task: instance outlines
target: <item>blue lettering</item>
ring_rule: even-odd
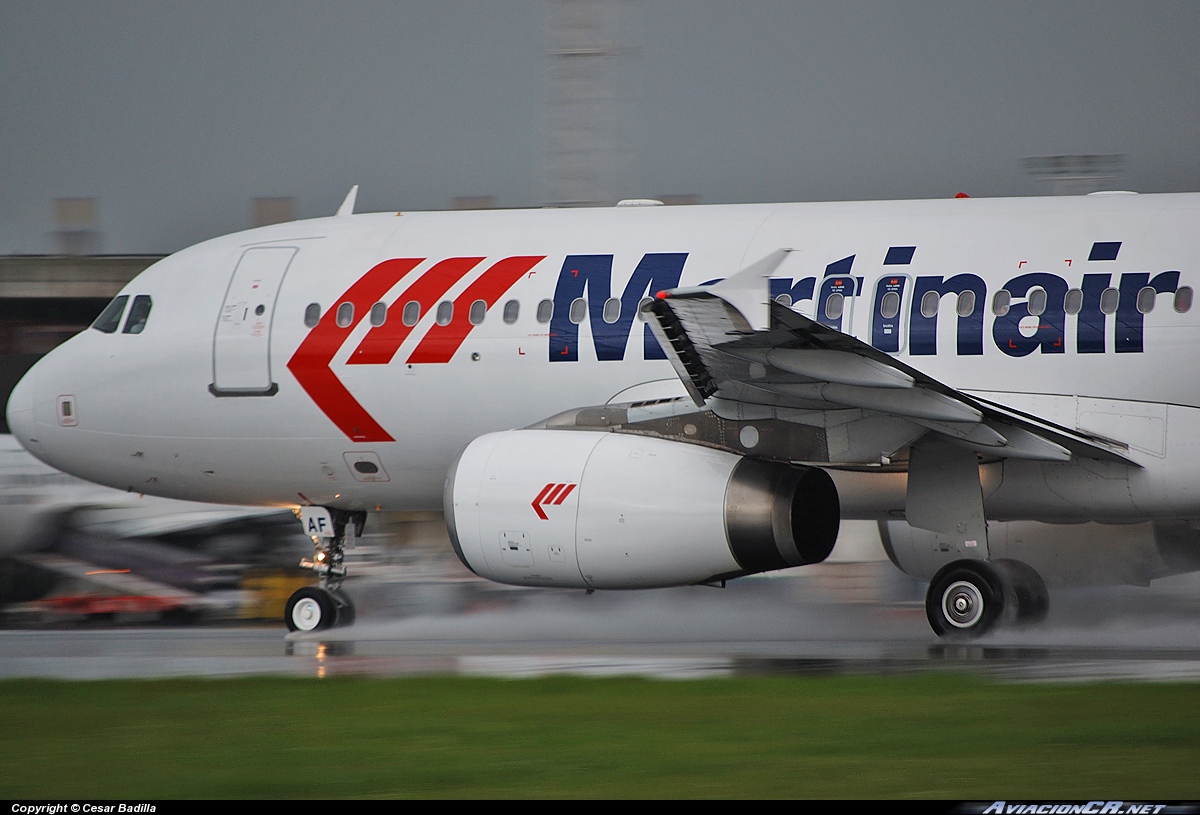
[[[586,300],[586,314],[597,360],[605,361],[623,360],[642,298],[678,286],[688,253],[645,253],[627,282],[619,298],[620,308],[609,307],[607,322],[604,308],[612,298],[612,255],[570,255],[564,259],[553,298],[554,307],[550,325],[549,361],[577,361],[579,357],[579,324],[571,320],[571,304],[581,298]],[[908,351],[915,356],[936,356],[939,309],[927,317],[920,308],[927,294],[957,295],[956,352],[958,356],[982,356],[988,293],[985,281],[977,274],[963,273],[947,278],[932,276],[883,275],[877,280],[871,320],[870,342],[877,350],[898,354],[903,348],[906,316]],[[1009,357],[1025,357],[1039,350],[1044,354],[1065,353],[1067,280],[1050,272],[1031,272],[1014,277],[1003,286],[1011,298],[1007,311],[993,319],[992,332],[995,345]],[[818,323],[841,332],[849,323],[853,298],[865,290],[864,278],[852,276],[855,254],[827,264],[822,278],[770,278],[769,297],[795,308],[804,301],[814,301],[813,316]],[[1174,294],[1180,286],[1180,271],[1122,273],[1119,278],[1115,330],[1116,353],[1142,353],[1144,349],[1144,314],[1137,309],[1139,292],[1148,287],[1157,294]],[[1101,309],[1101,301],[1114,276],[1105,272],[1082,275],[1081,300],[1076,318],[1076,351],[1081,354],[1105,353],[1108,317]],[[643,356],[647,360],[667,358],[648,326],[643,327]],[[911,260],[915,247],[891,247],[885,265],[903,265]],[[970,310],[961,314],[968,301],[962,298],[970,294]],[[911,281],[907,315],[904,302]]]
[[[921,276],[916,278],[912,296],[909,335],[910,343],[910,353],[914,355],[935,355],[937,351],[937,324],[939,308],[930,318],[923,315],[921,305],[926,293],[936,292],[940,298],[948,293],[961,296],[963,292],[972,292],[974,296],[972,308],[968,314],[958,316],[957,329],[957,355],[983,355],[983,343],[984,312],[986,304],[986,283],[975,274],[963,273],[945,280],[940,276]]]
[[[1176,271],[1166,271],[1156,275],[1151,280],[1148,273],[1126,273],[1121,275],[1119,287],[1120,295],[1116,318],[1115,352],[1120,353],[1143,353],[1143,336],[1144,316],[1137,308],[1138,293],[1143,288],[1149,286],[1158,294],[1175,292],[1178,288],[1180,272]]]
[[[1083,302],[1081,310],[1077,316],[1077,353],[1104,353],[1106,344],[1106,317],[1101,310],[1100,304],[1103,291],[1109,287],[1110,274],[1085,274],[1082,281]]]
[[[794,309],[802,300],[812,300],[816,281],[815,277],[806,277],[798,281],[788,278],[769,278],[769,292],[771,300],[778,300],[782,296],[786,296],[787,300],[783,303]]]
[[[1033,289],[1040,287],[1046,292],[1045,311],[1037,316],[1038,326],[1031,336],[1025,336],[1020,329],[1020,320],[1030,317],[1028,302],[1012,304],[1006,314],[996,316],[993,325],[993,335],[995,343],[1006,355],[1017,357],[1025,356],[1040,348],[1043,353],[1064,353],[1065,318],[1064,299],[1068,287],[1066,281],[1056,275],[1043,272],[1035,272],[1013,278],[1004,287],[1015,298],[1024,298]]]
[[[602,361],[623,360],[640,300],[663,290],[678,287],[687,253],[648,253],[642,258],[626,285],[620,299],[621,307],[616,320],[610,324],[604,320],[605,303],[611,298],[612,255],[573,255],[566,257],[559,276],[553,300],[554,306],[550,327],[549,361],[578,361],[578,340],[579,326],[570,320],[570,308],[573,301],[586,295],[590,328],[597,359]],[[665,355],[648,326],[644,326],[643,351],[645,359],[666,359]]]

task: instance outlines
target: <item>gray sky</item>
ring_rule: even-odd
[[[543,204],[553,113],[548,0],[392,2],[221,2],[0,0],[0,254],[49,251],[55,197],[97,196],[105,252],[161,252],[250,225],[250,198],[293,195],[301,218],[332,213],[351,184],[362,184],[358,210],[446,208],[454,195],[494,195],[502,207]],[[695,192],[705,202],[811,200],[1040,194],[1045,187],[1021,171],[1022,156],[1089,153],[1128,155],[1123,187],[1147,192],[1200,190],[1200,2],[762,2],[625,0],[619,26],[622,57],[609,61],[603,85],[612,95],[613,162],[618,198]]]

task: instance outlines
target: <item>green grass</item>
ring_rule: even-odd
[[[344,678],[320,680],[270,679],[73,682],[0,681],[0,798],[375,797],[852,797],[983,799],[1200,799],[1200,684],[1005,685],[956,676],[935,675],[898,678],[758,678],[694,681],[558,678],[515,681],[448,677],[377,680]]]

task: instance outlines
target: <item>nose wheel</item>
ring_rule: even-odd
[[[366,513],[306,506],[301,514],[302,520],[314,543],[314,558],[301,561],[300,565],[313,571],[318,575],[318,585],[301,588],[292,594],[285,607],[284,620],[289,630],[307,632],[353,625],[356,615],[353,603],[342,589],[342,583],[348,574],[343,562],[347,530],[352,527],[355,537],[361,535]]]
[[[330,593],[318,587],[304,587],[293,593],[288,602],[285,611],[285,621],[289,630],[306,632],[320,630],[332,627],[337,615]]]
[[[315,585],[298,589],[290,598],[285,609],[285,623],[290,631],[310,632],[352,625],[355,619],[355,609],[349,597],[340,590],[333,592]]]

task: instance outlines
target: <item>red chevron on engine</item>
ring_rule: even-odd
[[[541,507],[555,505],[561,505],[566,498],[578,485],[574,483],[547,483],[530,505],[541,520],[550,520]]]

